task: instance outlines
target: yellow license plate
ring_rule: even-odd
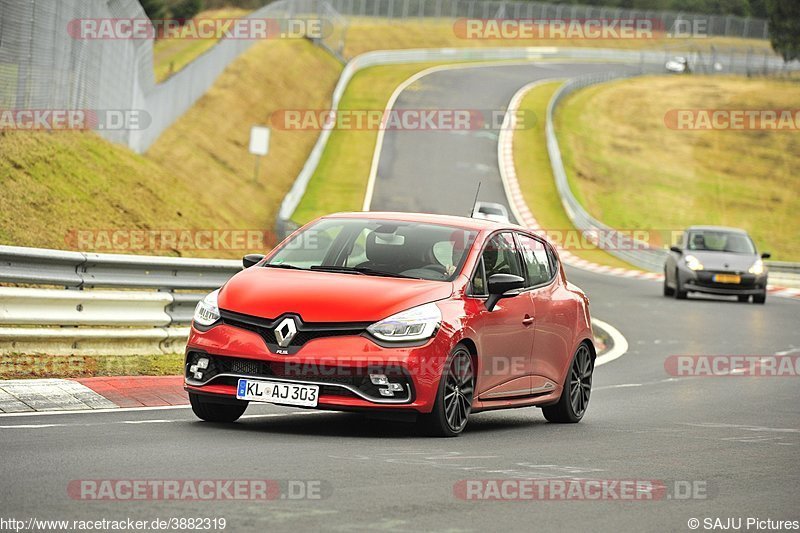
[[[725,274],[718,274],[713,276],[713,281],[718,283],[722,283],[737,284],[741,283],[741,275]]]

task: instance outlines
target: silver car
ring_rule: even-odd
[[[664,266],[664,281],[663,292],[665,296],[672,296],[684,300],[689,292],[696,292],[723,295],[737,296],[740,302],[747,302],[752,295],[753,302],[763,304],[766,300],[768,272],[762,260],[770,257],[769,253],[758,254],[756,247],[747,232],[741,229],[713,226],[692,226],[684,231],[679,245],[671,247]]]
[[[509,222],[509,215],[505,206],[497,203],[478,201],[475,205],[472,216],[473,218],[477,218],[494,221],[494,222],[507,223]]]

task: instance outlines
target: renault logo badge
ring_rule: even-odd
[[[290,317],[286,317],[275,327],[274,333],[279,346],[284,348],[288,346],[297,333],[297,328],[294,319]]]

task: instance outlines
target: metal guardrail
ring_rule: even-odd
[[[791,274],[795,275],[800,276],[800,263],[777,261],[765,261],[765,263],[769,269],[771,273],[780,273]]]
[[[166,307],[174,302],[171,293],[134,291],[85,291],[6,287],[0,287],[0,325],[44,325],[67,326],[170,326],[173,320],[166,312]]]
[[[8,246],[0,246],[0,284],[24,286],[0,286],[0,354],[31,353],[98,355],[109,353],[120,355],[132,354],[173,353],[182,351],[189,333],[189,327],[196,303],[209,291],[221,286],[242,268],[241,261],[88,253]]]
[[[629,242],[630,246],[621,245],[608,252],[635,266],[649,271],[658,272],[662,271],[667,251],[662,249],[649,248],[647,244],[632,240],[627,234],[618,233],[612,228],[593,217],[584,209],[571,190],[555,131],[553,117],[556,108],[566,96],[579,89],[595,84],[637,75],[643,73],[619,72],[609,72],[597,75],[585,76],[568,81],[558,89],[547,106],[545,130],[547,149],[556,186],[564,209],[574,226],[588,236],[599,234],[610,235],[615,242]]]
[[[119,355],[135,355],[163,353],[181,353],[185,347],[189,332],[189,327],[84,328],[80,327],[0,327],[0,354],[8,355],[21,354],[29,355],[43,353],[50,355],[104,355],[108,354]]]
[[[100,287],[113,288],[150,288],[164,290],[201,290],[217,288],[223,284],[234,274],[242,268],[241,262],[233,260],[195,259],[115,254],[100,254],[9,246],[0,246],[0,283],[43,285],[53,285],[79,289]]]
[[[59,286],[70,290],[21,287],[0,287],[0,325],[32,326],[172,327],[190,323],[195,305],[207,292],[223,285],[229,278],[242,269],[241,262],[233,260],[199,259],[88,253],[7,246],[0,246],[0,283],[30,286]],[[82,289],[126,289],[122,290],[86,290]],[[104,334],[109,334],[109,330],[99,330]],[[12,336],[13,330],[5,333]],[[75,334],[64,331],[64,335]]]

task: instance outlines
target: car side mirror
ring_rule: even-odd
[[[513,296],[513,294],[507,294],[508,292],[521,289],[525,287],[525,281],[522,277],[510,274],[494,274],[488,278],[488,291],[489,295],[486,301],[486,309],[491,312],[501,298]]]
[[[250,267],[258,263],[263,260],[266,256],[262,254],[249,254],[244,256],[242,262],[245,269]]]
[[[771,258],[771,254],[769,252],[765,252],[761,254],[761,258],[763,259],[767,259]]]
[[[670,249],[670,251],[674,252],[680,255],[683,252],[681,248],[677,246],[671,246]]]

